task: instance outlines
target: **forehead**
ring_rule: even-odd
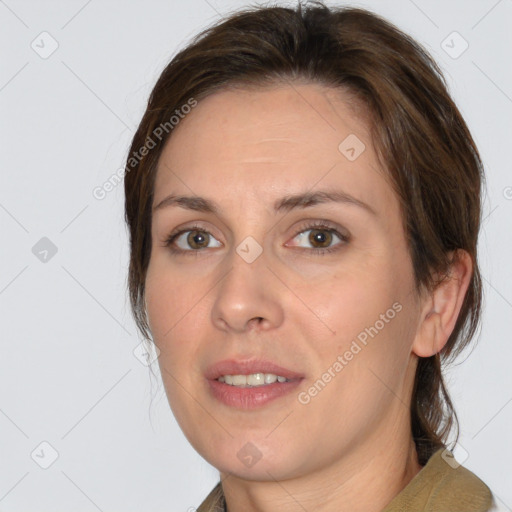
[[[347,94],[342,91],[315,84],[295,84],[252,89],[237,89],[218,92],[202,100],[175,128],[160,157],[155,186],[155,203],[167,193],[185,193],[211,197],[215,200],[230,202],[235,197],[267,198],[270,203],[285,193],[302,192],[316,188],[335,187],[354,195],[384,211],[396,200],[377,161],[363,113],[357,103]]]

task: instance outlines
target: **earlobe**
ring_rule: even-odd
[[[451,254],[453,261],[447,276],[434,290],[429,293],[425,292],[421,307],[420,322],[412,348],[412,352],[420,357],[429,357],[441,351],[447,342],[454,328],[464,300],[473,272],[473,265],[471,257],[466,251],[460,250]]]

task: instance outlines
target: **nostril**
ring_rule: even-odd
[[[265,318],[263,317],[254,317],[250,319],[251,320],[247,323],[247,327],[253,327],[251,328],[257,327],[255,326],[261,327],[265,320]]]

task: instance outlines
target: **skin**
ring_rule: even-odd
[[[155,185],[154,206],[170,194],[204,197],[216,203],[218,213],[194,211],[175,204],[153,211],[152,250],[146,281],[146,303],[150,329],[160,352],[159,362],[166,393],[174,415],[191,445],[220,472],[229,511],[372,511],[380,511],[421,470],[410,431],[409,406],[417,360],[440,351],[454,327],[472,271],[470,257],[462,251],[450,278],[432,293],[415,293],[411,256],[406,245],[398,200],[377,160],[363,116],[357,115],[357,106],[347,93],[316,84],[295,83],[255,90],[224,90],[206,98],[176,127],[160,158]],[[210,364],[228,358],[248,359],[254,357],[267,359],[306,376],[297,391],[255,410],[240,410],[221,404],[209,392],[203,370]],[[373,325],[397,302],[402,308],[307,405],[299,402],[297,394],[308,390],[366,328]],[[275,213],[273,203],[287,195],[316,191],[342,190],[370,206],[374,213],[353,204],[332,201]],[[208,247],[177,255],[164,245],[167,237],[176,228],[193,230],[195,224],[212,234]],[[323,245],[309,239],[308,222],[325,220],[349,239],[331,238],[332,253],[314,252]],[[355,161],[349,161],[338,149],[339,143],[353,133],[367,146]],[[250,235],[264,250],[256,260],[249,264],[236,253],[237,246]],[[236,453],[249,442],[256,446],[262,458],[250,468],[241,463]],[[187,249],[186,234],[179,244]],[[328,241],[332,231],[321,231]]]

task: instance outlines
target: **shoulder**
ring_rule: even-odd
[[[225,512],[225,503],[221,483],[219,482],[212,490],[209,494],[197,509],[197,512]]]
[[[422,469],[382,512],[487,512],[492,510],[493,502],[493,496],[488,486],[472,472],[458,463],[448,449],[439,449],[431,457]]]
[[[487,485],[472,472],[458,463],[451,452],[441,448],[433,454],[427,463],[409,483],[385,508],[382,512],[490,512],[497,511],[492,493]],[[199,507],[196,512],[225,512],[225,506],[222,488],[219,482]]]

